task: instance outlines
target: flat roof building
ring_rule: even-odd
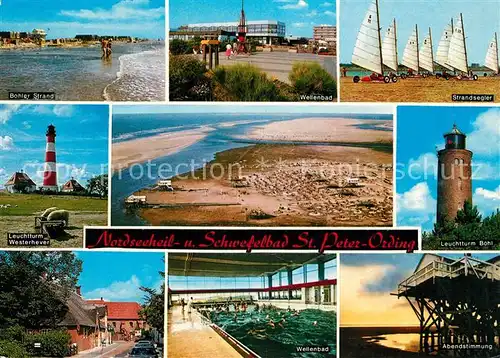
[[[321,25],[319,26],[314,26],[313,31],[313,39],[316,41],[325,41],[329,43],[332,42],[336,42],[337,40],[337,31],[336,26],[326,25]]]
[[[170,31],[170,39],[177,39],[188,40],[197,37],[211,36],[215,33],[219,33],[219,40],[221,36],[230,37],[235,37],[238,31],[238,21],[232,22],[204,23],[189,24],[185,25]],[[246,34],[247,38],[254,39],[263,44],[281,43],[284,40],[286,31],[286,25],[282,22],[274,20],[260,20],[256,21],[246,21],[247,32]]]

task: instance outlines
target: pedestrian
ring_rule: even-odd
[[[225,54],[228,60],[229,60],[232,54],[233,53],[232,48],[230,44],[228,44],[227,43],[226,48]]]
[[[188,314],[191,314],[192,302],[193,298],[191,296],[188,300],[187,306],[188,310]]]

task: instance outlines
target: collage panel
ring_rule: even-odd
[[[497,325],[500,318],[498,297],[500,258],[497,253],[458,254],[447,252],[433,253],[419,253],[404,255],[370,254],[342,254],[340,260],[340,280],[342,284],[340,296],[340,353],[342,357],[393,358],[441,356],[450,357],[498,357],[500,349]]]
[[[232,107],[224,106],[113,106],[112,157],[111,224],[121,226],[145,225],[164,226],[392,226],[393,188],[393,108],[389,106],[358,107],[354,106],[321,107],[287,106],[246,106]]]
[[[1,4],[2,19],[0,26],[0,100],[101,101],[165,101],[166,85],[165,14],[165,0],[48,0],[44,1],[22,0],[3,0]]]
[[[46,251],[0,251],[0,346],[0,356],[11,358],[40,357],[163,357],[164,336],[165,254],[160,252],[150,253],[136,252]],[[103,263],[106,263],[106,275],[102,275]],[[133,262],[133,265],[123,265],[124,262]]]
[[[337,102],[337,52],[336,1],[312,0],[246,1],[232,0],[226,1],[170,0],[169,5],[169,75],[170,101],[204,101],[297,102],[301,101],[322,102]]]
[[[422,226],[422,244],[424,250],[500,250],[500,156],[499,152],[500,136],[500,107],[434,106],[398,106],[397,115],[397,149],[396,188],[397,224],[401,226]]]
[[[5,248],[25,247],[52,248],[83,248],[83,226],[98,225],[108,225],[108,187],[109,105],[50,105],[46,104],[34,105],[24,104],[20,105],[0,104],[0,205],[0,247]]]
[[[453,0],[435,1],[418,0],[410,1],[363,0],[340,0],[340,31],[342,38],[340,42],[341,67],[340,96],[342,102],[500,102],[500,83],[497,34],[500,30],[500,13],[497,1],[481,0],[465,0],[458,2]]]
[[[335,254],[322,255],[314,254],[261,253],[247,254],[221,253],[215,254],[188,253],[168,253],[168,306],[167,353],[169,357],[297,357],[336,357],[337,325],[337,258]]]

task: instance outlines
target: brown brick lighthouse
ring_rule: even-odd
[[[453,220],[456,216],[458,211],[463,208],[465,201],[472,201],[472,171],[471,162],[473,153],[466,149],[466,135],[459,130],[455,124],[451,132],[444,134],[445,142],[445,149],[438,151],[438,177],[437,200],[437,221],[439,222],[443,219]]]

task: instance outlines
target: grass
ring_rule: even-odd
[[[15,194],[0,192],[0,204],[11,204],[10,208],[0,208],[0,216],[30,216],[45,210],[46,208],[53,207],[70,211],[87,212],[107,212],[107,199],[102,199],[90,197],[59,195],[24,194]]]

